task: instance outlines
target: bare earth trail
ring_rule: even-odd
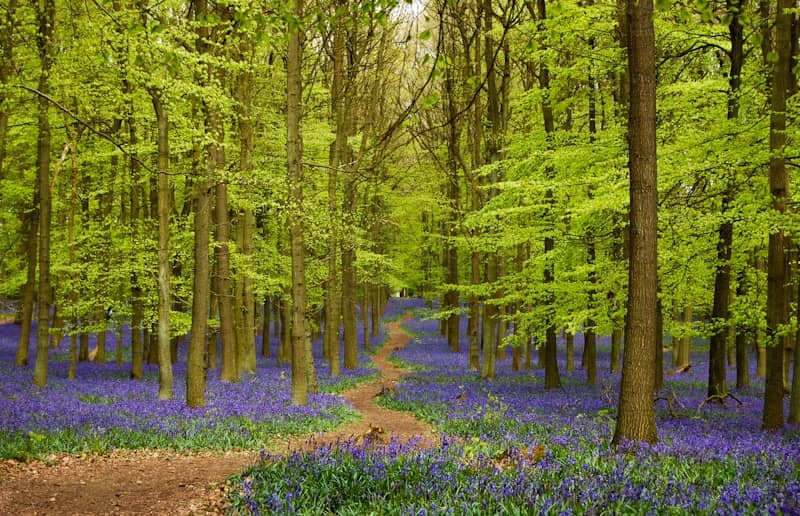
[[[106,455],[58,456],[47,463],[39,462],[19,463],[15,461],[0,461],[0,515],[173,514],[205,514],[221,512],[225,479],[258,460],[259,450],[220,452],[209,451],[184,453],[166,450],[116,450]],[[420,446],[430,445],[436,441],[429,425],[419,421],[409,414],[378,407],[374,400],[384,389],[391,388],[405,372],[387,360],[389,355],[406,344],[410,338],[400,327],[401,322],[388,323],[389,337],[386,343],[372,358],[382,375],[379,379],[362,384],[341,394],[364,416],[361,420],[331,432],[308,436],[299,436],[271,445],[271,452],[295,450],[308,446],[310,436],[317,443],[370,436],[386,441],[391,435],[403,441],[421,437]]]

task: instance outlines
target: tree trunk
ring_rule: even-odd
[[[726,375],[726,354],[729,317],[731,270],[730,260],[733,241],[733,224],[726,213],[734,199],[735,178],[729,178],[727,187],[723,195],[721,209],[723,220],[718,229],[717,252],[717,263],[715,275],[712,316],[714,332],[711,336],[709,352],[709,372],[707,393],[709,397],[715,396],[721,399],[727,394]],[[739,104],[738,99],[743,57],[743,30],[740,22],[741,0],[727,0],[727,9],[731,17],[729,31],[731,44],[730,59],[728,109],[727,118],[730,120],[738,118]]]
[[[789,415],[787,421],[791,424],[800,423],[800,329],[795,335],[795,344],[793,360],[793,366]],[[800,318],[800,304],[796,304],[796,317]],[[737,362],[737,379],[738,377],[738,360]],[[800,288],[796,286],[795,288]]]
[[[626,339],[617,420],[612,443],[617,445],[624,440],[645,441],[653,443],[657,440],[653,395],[655,384],[654,366],[655,352],[652,346],[657,345],[657,200],[655,78],[655,51],[652,0],[628,0],[627,7],[629,46],[628,60],[630,101],[628,125],[630,189],[629,293],[627,307]]]
[[[270,327],[271,313],[270,296],[265,296],[263,305],[262,326],[262,347],[261,356],[266,357],[270,357],[270,334],[271,336]]]
[[[14,54],[14,31],[18,24],[16,17],[17,0],[8,0],[4,17],[0,18],[0,64],[0,86],[5,92],[15,71]],[[11,109],[10,100],[5,94],[0,100],[0,181],[6,178],[6,170],[5,165],[8,124]]]
[[[26,266],[27,278],[21,293],[20,308],[20,334],[15,362],[16,366],[21,367],[28,365],[32,318],[36,288],[36,271],[38,244],[37,234],[38,230],[38,191],[34,198],[34,205],[37,207],[26,215],[23,227],[25,228],[24,247],[27,258]]]
[[[284,293],[280,301],[280,343],[277,361],[278,365],[291,362],[292,356],[291,346],[292,344],[292,335],[291,331],[292,325],[292,306],[289,301],[291,297],[291,289],[287,289]]]
[[[293,14],[296,19],[289,29],[289,41],[287,59],[287,128],[288,164],[290,206],[294,212],[289,223],[291,254],[292,284],[292,404],[297,405],[306,405],[308,400],[308,374],[305,342],[306,324],[306,305],[307,299],[305,273],[305,230],[303,222],[303,192],[304,170],[301,126],[302,112],[302,76],[301,72],[302,52],[302,34],[299,27],[303,16],[303,0],[295,0]],[[345,366],[349,366],[346,359]]]
[[[158,145],[158,174],[157,193],[158,231],[158,274],[157,278],[158,294],[158,318],[157,341],[159,372],[159,388],[158,399],[163,400],[173,399],[173,378],[170,337],[171,290],[170,285],[171,268],[169,250],[169,242],[170,188],[168,175],[169,155],[168,124],[167,115],[160,92],[151,91],[151,98],[156,116],[158,131],[157,139]]]
[[[243,261],[247,264],[247,268],[239,273],[242,291],[241,301],[243,305],[243,332],[244,340],[239,347],[238,353],[244,354],[244,370],[254,374],[256,370],[255,317],[255,297],[253,279],[249,271],[253,263],[254,245],[253,238],[255,223],[255,215],[249,202],[239,212],[239,221],[241,241],[239,245]],[[252,158],[255,146],[252,107],[253,72],[249,69],[238,75],[237,87],[238,115],[240,143],[240,172],[244,178],[252,174]],[[244,196],[249,201],[252,194],[250,181],[244,181]],[[248,42],[242,54],[249,58],[252,52]]]
[[[784,337],[780,335],[781,326],[786,323],[787,308],[785,239],[782,227],[769,234],[767,312],[768,349],[766,356],[766,379],[762,425],[765,430],[776,430],[783,426],[783,404],[784,392],[783,379]],[[787,200],[789,196],[789,183],[783,153],[787,142],[786,127],[786,100],[790,79],[790,47],[791,17],[788,10],[793,7],[793,0],[778,0],[775,26],[778,61],[773,65],[770,123],[770,192],[775,212],[780,217],[785,213]]]
[[[352,238],[342,243],[342,308],[344,351],[344,369],[353,369],[357,367],[358,357],[355,308],[356,304],[355,293],[356,284],[355,271],[355,248],[356,242]],[[347,229],[352,233],[355,204],[355,180],[354,176],[348,176],[345,181],[345,189],[343,201],[343,216]]]
[[[555,295],[553,291],[554,273],[554,262],[552,255],[554,248],[554,240],[551,234],[544,238],[545,269],[544,274],[544,283],[549,291],[547,295],[547,303],[551,308],[549,312],[546,332],[544,369],[545,367],[545,388],[549,389],[561,386],[557,358],[555,316],[554,310],[555,304]],[[543,92],[542,109],[545,132],[547,136],[547,144],[549,150],[552,145],[552,135],[554,131],[554,119],[550,94],[550,82],[549,69],[546,63],[542,62],[540,66],[539,83]],[[553,210],[555,202],[552,187],[548,186],[545,196],[546,208],[545,218],[551,230],[555,229]],[[537,8],[540,26],[542,28],[547,17],[545,0],[537,0]],[[546,174],[549,181],[554,181],[554,171],[552,165],[547,165]]]
[[[338,192],[339,186],[338,171],[344,164],[347,151],[346,104],[344,83],[345,77],[345,57],[346,29],[344,23],[334,24],[333,43],[333,73],[331,89],[332,112],[335,125],[335,139],[330,152],[330,166],[327,180],[329,229],[327,242],[328,254],[327,270],[328,274],[325,296],[325,321],[324,346],[327,351],[331,376],[336,377],[341,373],[340,354],[340,331],[342,311],[341,305],[342,301],[342,279],[339,273],[339,213]],[[338,0],[337,7],[347,12],[348,0]]]
[[[597,363],[596,356],[597,352],[595,328],[596,324],[592,315],[595,309],[595,295],[597,283],[597,275],[595,267],[596,259],[596,248],[593,228],[589,227],[586,233],[587,263],[589,269],[588,276],[589,286],[587,298],[587,308],[590,314],[585,323],[584,340],[584,351],[582,355],[582,363],[585,367],[587,372],[587,384],[594,386],[597,382]],[[590,143],[594,143],[597,130],[597,121],[596,98],[598,86],[593,76],[589,73],[588,80],[590,89],[589,104],[589,123]],[[586,193],[590,201],[593,197],[591,185]],[[596,45],[593,37],[590,41],[592,49]]]
[[[371,298],[372,298],[371,319],[371,332],[373,337],[379,336],[380,328],[380,323],[385,307],[384,303],[381,297],[382,295],[382,288],[379,286],[374,286]]]
[[[564,335],[565,339],[566,366],[566,371],[571,373],[575,371],[574,356],[574,334],[568,331],[566,331]]]
[[[742,327],[737,327],[735,336],[736,358],[736,386],[740,389],[746,388],[750,386],[750,377],[748,349],[748,336],[747,329]],[[739,274],[736,293],[737,297],[743,298],[746,294],[746,289],[745,285],[746,275],[742,270]]]
[[[38,257],[39,283],[37,295],[38,309],[38,318],[36,357],[34,372],[34,383],[41,388],[46,385],[48,371],[49,331],[49,314],[51,299],[50,272],[50,229],[52,203],[50,187],[50,148],[51,142],[49,116],[49,101],[41,95],[38,99],[38,119],[37,164],[39,199],[39,234]],[[55,35],[56,9],[54,0],[41,0],[37,11],[38,31],[37,43],[40,57],[40,74],[38,88],[42,94],[48,95],[50,91],[49,82],[51,69],[55,55]]]
[[[141,239],[140,208],[141,204],[140,173],[140,165],[136,151],[138,143],[133,101],[131,100],[128,107],[127,122],[129,133],[129,143],[131,150],[129,163],[131,180],[130,203],[130,221],[132,245],[135,250]],[[142,324],[144,311],[142,297],[142,292],[138,274],[134,270],[131,274],[131,321],[130,325],[131,335],[131,362],[130,379],[135,380],[141,379],[143,374],[143,355]],[[126,81],[123,86],[126,94],[132,97],[133,89],[130,83]]]
[[[654,373],[655,377],[654,382],[654,393],[657,393],[663,389],[664,379],[663,369],[664,367],[663,338],[663,309],[661,299],[657,293],[656,318],[656,333],[654,365]]]
[[[232,302],[232,291],[230,283],[230,254],[229,250],[230,230],[230,223],[228,209],[227,181],[225,171],[225,158],[222,143],[224,139],[223,126],[217,106],[208,106],[208,130],[216,139],[214,153],[216,160],[216,167],[211,177],[218,177],[215,188],[215,221],[216,225],[215,240],[215,261],[216,283],[218,290],[217,297],[219,313],[222,354],[220,377],[224,382],[238,382],[242,371],[244,363],[238,359]]]
[[[205,406],[205,390],[206,382],[205,373],[209,308],[210,272],[209,253],[212,179],[217,167],[217,151],[222,142],[217,139],[220,133],[216,130],[215,109],[204,99],[203,104],[207,125],[206,130],[212,137],[212,141],[207,144],[207,165],[195,182],[194,219],[194,274],[191,335],[187,361],[187,377],[186,404],[192,408]],[[196,0],[196,18],[199,23],[197,50],[199,54],[205,54],[209,32],[205,22],[208,12],[208,0]],[[208,64],[206,70],[205,84],[211,83],[212,65]]]
[[[364,281],[362,289],[363,295],[361,305],[361,315],[364,344],[364,350],[368,352],[371,350],[370,329],[369,304],[370,285]]]
[[[458,165],[460,160],[460,150],[459,145],[460,135],[454,85],[453,70],[448,66],[445,70],[445,89],[449,123],[447,125],[447,159],[446,182],[447,206],[444,241],[446,291],[444,297],[443,310],[448,313],[445,319],[447,330],[448,347],[451,352],[458,352],[460,347],[459,316],[458,269],[458,254],[455,240],[457,236],[460,206],[460,195]]]

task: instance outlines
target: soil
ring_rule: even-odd
[[[168,450],[115,450],[107,454],[64,455],[49,457],[47,461],[20,462],[9,460],[0,462],[0,515],[77,515],[100,514],[130,515],[149,514],[218,514],[222,512],[227,478],[257,461],[261,450],[183,452]],[[382,375],[379,379],[361,384],[340,394],[364,415],[362,419],[331,432],[293,437],[272,443],[269,450],[273,452],[290,451],[312,446],[316,443],[350,439],[386,443],[392,436],[402,441],[420,438],[420,446],[429,446],[436,442],[432,429],[409,414],[380,407],[375,403],[377,397],[393,388],[404,371],[387,360],[389,355],[406,344],[410,338],[400,327],[400,322],[388,323],[389,339],[372,358]]]

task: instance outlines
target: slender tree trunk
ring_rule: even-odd
[[[272,302],[272,319],[274,320],[273,327],[273,337],[279,337],[282,335],[281,330],[281,325],[283,324],[283,320],[281,315],[282,303],[282,299],[280,294],[274,298]]]
[[[131,205],[130,209],[131,243],[134,249],[138,248],[141,237],[140,209],[141,205],[140,166],[136,150],[138,143],[133,101],[131,99],[127,115],[128,119],[127,123],[129,132],[129,144],[132,149],[129,162],[131,181],[130,201]],[[131,365],[130,378],[134,380],[141,379],[143,374],[143,354],[142,325],[144,310],[142,298],[143,295],[138,274],[135,270],[131,274],[131,307],[132,311],[130,328],[131,332]],[[132,97],[134,89],[128,81],[123,84],[126,94]]]
[[[445,71],[445,88],[449,122],[447,126],[447,153],[446,188],[448,207],[445,225],[445,233],[444,246],[446,276],[445,280],[447,285],[444,295],[443,311],[449,312],[445,319],[447,330],[448,348],[453,352],[458,352],[460,347],[459,316],[458,269],[458,253],[455,240],[457,236],[460,205],[460,195],[458,166],[460,159],[460,150],[459,145],[460,135],[454,86],[453,70],[449,66]]]
[[[800,423],[800,330],[796,333],[795,340],[796,340],[794,349],[791,394],[789,414],[787,421],[792,424]],[[800,304],[797,304],[795,310],[796,317],[800,318]],[[738,358],[737,360],[737,379],[738,377]],[[796,286],[794,287],[800,289],[800,287]]]
[[[726,213],[734,199],[735,178],[729,178],[727,187],[723,195],[721,209],[723,220],[718,229],[717,254],[712,315],[715,330],[710,339],[709,358],[709,372],[707,393],[709,397],[715,396],[721,399],[727,395],[726,374],[726,355],[729,315],[731,272],[730,260],[733,241],[733,221],[728,219]],[[730,120],[738,118],[739,104],[738,99],[743,57],[743,29],[739,20],[743,2],[742,0],[726,0],[728,13],[732,16],[729,31],[731,44],[730,59],[728,109],[727,118]]]
[[[574,345],[574,334],[568,331],[564,332],[565,342],[566,364],[566,372],[575,372],[575,366],[574,362],[575,358]]]
[[[663,389],[664,381],[664,376],[663,372],[664,366],[663,339],[663,309],[661,299],[657,294],[656,332],[654,365],[654,393],[657,393]]]
[[[261,321],[261,356],[266,357],[270,356],[270,349],[269,340],[272,333],[269,331],[270,321],[272,313],[272,308],[270,298],[270,296],[264,296],[264,309]]]
[[[372,294],[371,323],[371,332],[373,337],[379,336],[380,328],[380,321],[384,311],[385,306],[381,298],[381,286],[375,286]]]
[[[355,307],[356,303],[355,296],[356,279],[355,274],[355,242],[351,239],[342,243],[342,308],[344,351],[344,369],[353,369],[357,367],[358,359]],[[352,228],[355,205],[355,178],[349,175],[345,181],[345,189],[343,201],[343,214],[346,227]]]
[[[38,318],[36,357],[34,372],[34,383],[41,388],[47,383],[49,340],[49,313],[51,301],[50,268],[50,229],[52,202],[50,187],[50,148],[51,142],[49,116],[49,101],[43,97],[38,97],[38,124],[37,159],[39,202],[39,233],[38,258],[39,282],[37,295],[38,309]],[[56,9],[54,0],[40,0],[37,15],[38,26],[37,38],[40,60],[40,74],[38,88],[42,94],[47,95],[50,91],[49,82],[51,69],[55,55],[55,33]]]
[[[630,80],[630,104],[628,128],[630,183],[630,239],[629,262],[629,293],[627,307],[626,339],[617,420],[612,442],[616,445],[625,440],[657,442],[653,395],[655,384],[654,351],[652,346],[657,345],[657,199],[655,77],[655,50],[652,0],[628,0],[627,7],[629,42],[628,65]]]
[[[167,115],[160,92],[151,91],[151,98],[156,116],[158,131],[157,139],[158,145],[158,172],[157,195],[158,229],[158,275],[157,279],[158,293],[158,318],[157,341],[159,372],[159,388],[158,399],[163,400],[173,399],[173,378],[170,337],[171,290],[170,285],[171,268],[169,252],[169,242],[170,188],[168,175],[169,157],[168,122]]]
[[[544,238],[544,251],[546,261],[544,275],[544,282],[549,290],[547,303],[551,308],[546,333],[546,337],[544,350],[545,388],[549,389],[561,386],[557,358],[555,317],[553,309],[555,305],[555,295],[552,291],[554,279],[554,262],[552,255],[554,248],[554,240],[551,234]],[[543,93],[542,110],[545,130],[548,142],[548,148],[552,146],[551,136],[554,132],[554,119],[550,95],[550,78],[548,65],[543,62],[540,66],[539,82]],[[554,230],[553,210],[555,202],[552,187],[548,186],[545,196],[547,205],[545,217],[548,223]],[[545,0],[537,0],[537,8],[540,25],[542,28],[547,17]],[[548,180],[554,180],[554,172],[552,165],[548,165],[546,171]]]
[[[364,281],[362,290],[363,294],[361,305],[361,316],[365,351],[371,351],[370,330],[369,301],[370,285]]]
[[[0,86],[5,92],[15,71],[13,33],[19,22],[16,18],[17,0],[8,0],[6,8],[4,12],[5,16],[0,19],[0,51]],[[4,95],[0,100],[0,181],[6,178],[6,170],[5,165],[8,124],[11,108],[9,98]]]
[[[291,350],[292,340],[292,335],[291,331],[292,325],[292,306],[290,302],[291,294],[291,289],[288,289],[283,295],[280,302],[280,344],[277,363],[278,365],[291,362],[292,353]]]
[[[584,349],[582,365],[585,365],[587,373],[587,384],[594,386],[597,382],[597,361],[596,356],[597,352],[595,328],[596,324],[592,315],[595,309],[595,296],[597,281],[597,274],[595,269],[596,255],[595,239],[593,230],[590,226],[586,233],[586,241],[589,288],[587,298],[587,308],[590,314],[585,323],[584,340]],[[594,143],[597,130],[597,119],[596,98],[598,86],[594,78],[590,73],[588,80],[590,89],[589,104],[589,123],[590,143]],[[587,193],[589,199],[593,198],[592,188],[590,186]],[[593,37],[590,41],[592,49],[595,45]]]
[[[225,170],[225,160],[222,142],[224,142],[224,131],[218,108],[214,106],[208,106],[208,130],[216,139],[214,154],[216,162],[212,177],[218,177],[215,188],[215,220],[216,224],[215,241],[215,260],[216,284],[218,289],[217,298],[219,313],[222,348],[222,353],[220,377],[224,382],[237,382],[243,370],[244,361],[238,359],[232,300],[232,291],[230,283],[230,254],[229,250],[230,232],[230,223],[228,210],[227,180]]]
[[[21,326],[15,362],[16,366],[21,367],[28,365],[30,341],[36,284],[36,270],[38,246],[38,190],[34,198],[35,209],[31,211],[24,217],[25,237],[25,243],[24,247],[27,260],[26,264],[27,278],[22,290],[20,304],[20,322]]]
[[[324,343],[328,356],[331,376],[336,377],[341,373],[340,354],[340,336],[342,292],[338,258],[340,254],[339,235],[339,211],[338,194],[339,184],[338,171],[343,166],[347,152],[346,106],[344,82],[345,76],[345,54],[346,32],[344,23],[339,23],[334,26],[333,43],[333,73],[331,91],[331,102],[336,134],[330,154],[330,167],[328,173],[328,204],[329,230],[327,243],[328,251],[328,274],[325,297],[325,326]],[[344,12],[348,11],[348,0],[339,0],[336,5]]]
[[[484,164],[484,157],[481,151],[481,147],[483,139],[483,113],[481,96],[477,95],[473,101],[468,134],[471,162],[471,172],[469,176],[469,195],[471,212],[476,213],[481,209],[482,199],[481,181],[477,170]],[[470,254],[470,284],[472,288],[469,299],[469,316],[468,320],[469,348],[469,368],[480,371],[480,349],[481,345],[480,332],[480,298],[476,292],[481,282],[481,254],[474,247]],[[466,56],[467,69],[464,75],[473,77],[480,68],[483,57],[483,47],[479,44],[474,44],[474,54],[470,62],[470,56]],[[477,35],[482,30],[483,12],[484,2],[476,1],[475,30]],[[470,236],[474,238],[479,236],[478,229],[473,228]],[[467,49],[466,40],[463,46]]]
[[[254,374],[256,370],[255,319],[255,299],[253,279],[249,271],[253,261],[254,247],[253,238],[255,223],[255,215],[249,202],[239,212],[239,221],[241,241],[239,247],[244,261],[248,267],[243,271],[239,273],[242,291],[243,314],[243,333],[244,339],[238,352],[244,356],[244,370]],[[249,176],[252,172],[252,158],[255,146],[252,107],[253,72],[249,69],[239,74],[237,84],[238,114],[240,145],[240,171],[243,177]],[[250,181],[245,181],[244,196],[249,201],[252,195]],[[248,56],[252,53],[248,44],[245,49]]]
[[[194,274],[191,335],[187,361],[187,379],[186,402],[188,407],[205,407],[207,335],[208,328],[210,277],[209,247],[210,235],[212,178],[217,166],[217,147],[223,143],[218,140],[219,134],[216,130],[214,117],[215,109],[203,101],[208,133],[212,135],[213,141],[207,144],[207,165],[195,182],[194,215]],[[209,34],[208,28],[204,26],[208,11],[208,0],[197,0],[195,7],[196,20],[199,20],[197,50],[199,54],[207,53],[206,47]],[[212,70],[210,63],[206,70],[205,83],[211,83]]]
[[[769,234],[767,313],[768,348],[766,355],[766,379],[763,418],[763,429],[772,430],[782,428],[784,419],[783,410],[784,387],[783,380],[784,337],[780,336],[781,326],[785,324],[787,311],[785,239],[782,227]],[[783,153],[787,142],[786,129],[786,100],[790,79],[790,28],[791,17],[789,11],[793,6],[793,0],[778,0],[775,26],[778,61],[773,65],[770,123],[770,191],[775,212],[779,217],[785,213],[787,200],[789,196],[789,183]]]
[[[308,400],[308,375],[305,344],[306,322],[306,294],[304,234],[305,230],[303,223],[303,192],[304,170],[301,126],[302,112],[302,76],[301,72],[302,52],[302,34],[299,26],[303,16],[303,0],[294,0],[293,14],[296,19],[289,29],[289,40],[287,60],[287,127],[289,187],[291,207],[294,212],[289,224],[292,272],[292,404],[297,405],[306,405]]]
[[[742,327],[737,327],[735,336],[736,356],[736,387],[740,389],[746,388],[750,386],[750,374],[748,350],[748,334],[746,329]],[[742,298],[746,295],[746,289],[745,285],[746,279],[746,275],[744,271],[740,271],[737,286],[736,296]]]

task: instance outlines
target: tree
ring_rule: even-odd
[[[168,119],[161,92],[152,90],[151,97],[157,121],[158,164],[157,204],[158,226],[158,328],[157,333],[159,369],[159,391],[158,398],[162,400],[172,399],[173,393],[173,384],[172,365],[170,347],[170,325],[171,291],[170,285],[171,267],[169,256],[169,238],[170,190],[168,172],[169,149],[168,130]]]
[[[37,40],[40,62],[40,73],[38,87],[39,94],[37,115],[38,125],[37,162],[39,209],[39,231],[38,258],[39,280],[37,295],[38,309],[37,348],[33,382],[40,387],[45,386],[47,380],[50,316],[51,293],[50,274],[50,237],[52,200],[50,186],[50,153],[51,139],[49,117],[49,101],[46,97],[50,91],[50,75],[55,59],[55,33],[56,13],[55,0],[42,0],[38,3],[37,16],[38,25]]]
[[[729,308],[731,291],[731,261],[733,241],[733,223],[727,212],[733,202],[736,187],[734,178],[728,178],[728,187],[724,190],[721,202],[721,209],[723,220],[718,229],[717,260],[715,275],[712,317],[715,328],[710,340],[709,353],[708,397],[722,399],[727,395],[726,374],[726,349],[730,326]],[[743,52],[744,38],[740,15],[744,5],[743,0],[727,0],[726,4],[731,20],[729,26],[731,49],[728,53],[730,63],[728,105],[727,116],[728,120],[736,120],[739,115],[739,100],[743,60],[744,56]]]
[[[292,280],[292,320],[291,324],[292,376],[292,404],[297,405],[306,405],[308,398],[308,375],[306,359],[306,317],[307,289],[305,273],[305,245],[303,205],[304,176],[302,130],[302,77],[301,70],[303,43],[303,20],[304,13],[303,0],[294,0],[288,23],[289,41],[286,65],[287,69],[287,131],[288,177],[291,219],[289,223]]]
[[[657,306],[657,255],[656,251],[657,219],[656,119],[655,46],[652,0],[627,0],[627,13],[629,42],[628,67],[630,86],[630,106],[628,124],[630,186],[630,230],[628,316],[626,326],[627,339],[623,356],[623,365],[617,419],[612,443],[617,444],[624,440],[655,442],[657,438],[653,397],[655,346],[660,344],[656,342]]]
[[[201,407],[205,405],[205,365],[209,304],[209,251],[212,179],[219,164],[220,130],[217,110],[208,99],[204,99],[203,106],[205,113],[207,130],[212,137],[212,141],[207,144],[207,164],[195,184],[194,211],[195,215],[194,232],[194,270],[191,339],[187,361],[187,406],[192,407]],[[207,49],[209,34],[207,23],[208,5],[207,0],[200,0],[196,3],[197,43],[198,54],[208,53]],[[207,85],[213,82],[213,65],[209,62],[206,66],[204,81]]]
[[[767,313],[767,328],[769,343],[766,359],[767,372],[762,423],[764,429],[773,430],[781,428],[784,422],[783,403],[784,396],[783,369],[785,331],[782,327],[787,322],[788,304],[786,284],[786,272],[785,237],[783,228],[779,226],[769,233]],[[778,217],[784,215],[789,194],[789,179],[787,174],[784,153],[787,142],[786,129],[786,99],[790,84],[791,16],[789,11],[793,6],[792,0],[778,0],[775,26],[777,59],[772,68],[770,126],[769,146],[770,150],[770,191],[773,209]]]

